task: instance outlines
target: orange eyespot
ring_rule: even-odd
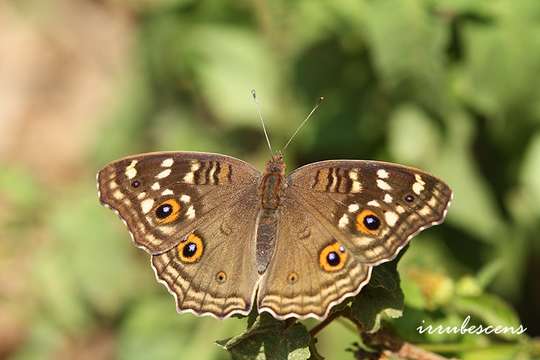
[[[227,279],[227,276],[225,272],[221,271],[220,271],[216,274],[215,278],[218,283],[221,284],[225,283]]]
[[[171,223],[175,221],[179,218],[181,209],[182,208],[179,202],[175,199],[168,199],[157,206],[154,211],[155,216],[159,225],[167,224]]]
[[[297,273],[293,271],[294,272],[290,272],[287,277],[287,282],[292,285],[298,281],[298,275]]]
[[[345,249],[342,245],[336,242],[325,247],[320,253],[319,261],[321,268],[325,271],[329,272],[341,270],[344,266],[347,260],[348,255]]]
[[[356,217],[356,229],[362,233],[369,235],[377,235],[381,227],[381,221],[378,215],[374,212],[367,209],[360,212]]]
[[[184,240],[179,243],[177,247],[178,256],[181,261],[187,263],[194,263],[198,261],[201,257],[204,251],[204,244],[202,238],[192,233]]]

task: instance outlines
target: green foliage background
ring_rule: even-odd
[[[316,160],[337,158],[389,160],[421,168],[446,180],[456,194],[446,223],[416,237],[398,265],[404,297],[403,317],[388,321],[400,336],[427,349],[467,359],[538,359],[538,344],[530,339],[540,334],[540,266],[540,99],[540,2],[533,0],[420,0],[249,1],[135,0],[105,3],[128,11],[133,25],[128,64],[115,84],[113,106],[102,109],[78,172],[60,187],[41,181],[29,166],[4,157],[0,173],[1,226],[0,261],[13,267],[28,262],[30,271],[20,278],[29,289],[16,297],[0,295],[1,308],[20,322],[23,334],[14,346],[0,352],[14,359],[96,356],[100,345],[107,344],[103,357],[127,359],[227,359],[229,354],[213,342],[242,333],[246,319],[219,320],[176,314],[172,297],[153,278],[146,254],[132,246],[122,223],[109,211],[98,205],[94,181],[95,172],[109,161],[132,153],[160,150],[193,150],[226,153],[262,166],[268,154],[249,89],[256,88],[275,148],[283,144],[321,95],[327,100],[285,153],[289,169]],[[415,329],[424,320],[429,324],[460,325],[467,314],[480,324],[526,326],[529,336],[420,335]],[[359,336],[346,325],[337,320],[318,335],[317,351],[329,359],[353,359],[353,353],[345,351]],[[306,359],[310,353],[307,349],[267,358]],[[35,4],[27,0],[21,8],[21,16],[36,16]],[[35,237],[45,234],[47,239],[36,246]],[[386,310],[383,319],[399,315]],[[308,330],[317,322],[304,321]]]

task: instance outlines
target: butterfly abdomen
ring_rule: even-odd
[[[259,274],[263,274],[265,272],[274,252],[275,248],[276,237],[278,221],[278,215],[277,210],[271,209],[261,209],[258,215],[256,238],[256,260],[257,270]]]

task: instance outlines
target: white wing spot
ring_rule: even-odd
[[[214,181],[214,176],[216,169],[217,171],[217,166],[214,164],[211,169],[208,175],[208,177],[213,184]]]
[[[194,207],[192,206],[190,206],[187,211],[186,214],[188,218],[188,219],[192,220],[196,216]]]
[[[356,180],[353,180],[351,191],[351,193],[358,193],[362,191],[362,186],[360,182]]]
[[[161,227],[160,226],[159,231],[165,235],[171,235],[176,231],[176,227],[174,226],[164,226],[166,227]]]
[[[161,172],[157,175],[156,174],[156,178],[161,179],[168,177],[171,173],[171,169],[169,168],[167,169],[166,169]]]
[[[349,224],[349,218],[347,214],[345,214],[340,218],[338,226],[343,229],[344,228]]]
[[[191,199],[189,195],[184,195],[186,194],[182,195],[180,198],[180,201],[185,203],[189,203]]]
[[[359,210],[359,205],[355,203],[356,204],[352,204],[348,206],[348,211],[352,213],[353,213]]]
[[[424,186],[423,184],[419,182],[415,182],[412,187],[413,191],[418,195],[424,190]]]
[[[391,190],[392,190],[392,188],[388,183],[383,180],[379,179],[377,179],[377,186],[381,189],[386,191]]]
[[[388,203],[392,203],[393,199],[393,198],[390,194],[386,193],[384,196],[384,202]]]
[[[125,170],[125,174],[128,179],[132,179],[137,175],[137,171],[135,167],[138,161],[136,160],[132,160],[132,162],[127,166]]]
[[[431,208],[428,205],[424,206],[420,211],[419,209],[419,214],[423,216],[425,216],[431,213]]]
[[[200,166],[201,166],[199,162],[195,160],[195,161],[192,162],[191,168],[191,172],[195,172],[195,171],[199,170]]]
[[[372,200],[368,202],[367,205],[370,206],[376,207],[380,207],[380,203],[376,200]]]
[[[382,179],[385,179],[389,177],[389,173],[384,169],[379,169],[377,172],[377,176]]]
[[[141,208],[144,214],[147,214],[152,208],[154,204],[154,200],[149,198],[150,199],[146,199],[141,202]]]
[[[389,211],[384,214],[387,224],[392,227],[393,226],[395,225],[399,218],[398,214],[394,213],[396,212]]]
[[[405,213],[405,210],[403,206],[399,205],[396,208],[397,212],[401,214]]]
[[[193,172],[190,172],[185,175],[183,179],[184,182],[189,184],[193,184],[194,180],[194,176]]]
[[[141,193],[137,195],[137,198],[140,200],[144,199],[146,196],[146,192],[141,192]]]
[[[120,200],[124,198],[124,194],[119,190],[116,190],[112,195],[115,199]]]
[[[174,192],[170,189],[166,189],[160,193],[164,196],[170,195],[174,195]]]
[[[151,187],[151,189],[156,191],[160,189],[160,185],[159,182],[155,182]]]
[[[365,252],[367,257],[372,258],[380,256],[385,250],[382,246],[378,246],[370,249],[366,249]]]
[[[353,238],[353,240],[354,244],[359,246],[366,247],[371,245],[377,239],[369,237],[361,236],[362,237],[357,237]]]
[[[109,184],[109,188],[112,190],[116,189],[118,186],[118,185],[115,181],[111,181]]]
[[[353,169],[351,170],[350,170],[348,175],[351,180],[358,180],[358,174],[357,169]]]
[[[168,158],[162,161],[164,162],[161,163],[161,167],[170,167],[172,166],[174,162],[173,158]]]

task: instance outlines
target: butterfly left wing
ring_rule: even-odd
[[[412,237],[420,231],[443,221],[452,198],[452,191],[444,182],[431,175],[416,169],[386,162],[353,160],[333,160],[319,162],[303,166],[289,175],[288,184],[290,190],[306,210],[315,216],[320,223],[328,229],[334,238],[352,252],[358,261],[372,266],[393,259]]]
[[[255,266],[254,236],[257,206],[257,186],[260,173],[248,164],[235,158],[217,154],[189,152],[166,152],[136,155],[113,162],[102,169],[98,175],[98,188],[100,201],[115,211],[127,225],[136,245],[152,254],[152,264],[157,278],[175,297],[178,311],[190,311],[198,315],[211,314],[221,319],[236,314],[247,314],[252,307],[258,276]]]
[[[251,311],[259,277],[256,269],[254,233],[256,229],[257,187],[254,183],[233,204],[221,210],[219,215],[209,219],[180,241],[178,245],[163,253],[152,256],[152,264],[157,278],[175,298],[178,312],[188,311],[198,315],[210,314],[218,318],[225,318],[235,314],[247,315]]]
[[[248,163],[225,155],[194,152],[159,152],[132,156],[110,163],[99,172],[97,178],[99,197],[101,203],[115,211],[127,225],[135,244],[153,255],[173,248],[185,236],[212,217],[219,217],[222,210],[227,209],[246,188],[256,185],[261,174]]]

